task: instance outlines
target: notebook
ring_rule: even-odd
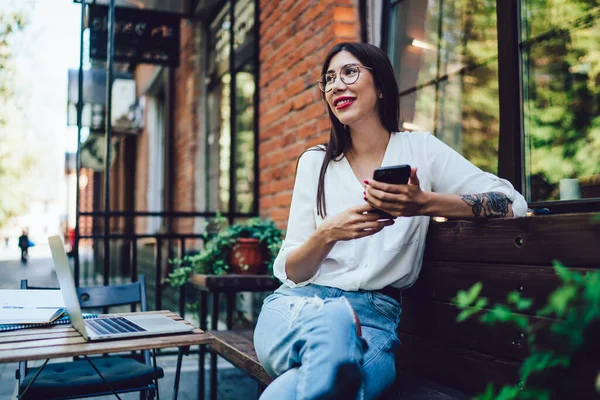
[[[60,292],[49,290],[18,290],[6,289],[0,291],[0,325],[7,324],[35,324],[50,323],[61,317],[65,312],[63,299]]]
[[[164,315],[138,315],[123,317],[102,317],[94,319],[84,320],[82,314],[71,270],[62,240],[59,236],[53,236],[48,238],[61,292],[63,296],[66,309],[74,328],[87,340],[100,340],[153,335],[188,332],[194,330],[192,326],[174,320]]]

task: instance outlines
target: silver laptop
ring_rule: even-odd
[[[122,317],[103,317],[83,320],[82,313],[71,270],[62,240],[59,236],[53,236],[48,238],[51,251],[60,287],[64,300],[65,305],[73,327],[87,340],[100,340],[141,336],[188,332],[194,330],[192,326],[174,320],[164,315],[141,315]]]

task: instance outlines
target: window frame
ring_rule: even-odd
[[[523,96],[523,66],[521,57],[520,16],[521,0],[496,0],[498,44],[499,117],[498,176],[509,180],[520,193],[529,198],[529,189],[526,184],[525,157],[525,142],[523,114],[524,101]],[[600,197],[590,199],[528,202],[531,209],[547,209],[554,214],[560,213],[589,212],[600,211]],[[359,10],[368,10],[367,3],[371,1],[383,1],[382,12],[380,16],[381,48],[389,55],[389,33],[394,30],[391,12],[393,6],[407,0],[359,0]],[[361,18],[361,36],[364,42],[368,40],[366,21],[369,17]]]
[[[231,137],[230,141],[229,178],[229,198],[227,211],[222,213],[232,223],[238,218],[254,217],[259,215],[259,136],[259,119],[260,113],[259,109],[260,87],[259,40],[258,35],[260,26],[259,9],[259,0],[252,0],[254,4],[254,25],[247,40],[252,48],[252,54],[248,53],[248,48],[239,45],[236,51],[235,44],[235,12],[236,0],[224,0],[214,7],[209,17],[205,20],[204,29],[205,38],[210,38],[210,21],[214,20],[222,11],[225,7],[229,7],[228,16],[230,21],[229,32],[229,51],[228,72],[231,78],[230,85],[230,110],[229,127]],[[252,72],[255,80],[255,91],[253,96],[254,106],[254,117],[253,121],[254,135],[254,157],[253,208],[250,213],[236,212],[236,166],[237,124],[236,86],[237,74],[249,63],[253,63],[254,67]],[[208,96],[210,90],[214,87],[216,80],[220,79],[222,75],[217,74],[210,76],[205,84],[205,95]],[[213,49],[209,47],[214,43],[208,42],[205,51],[205,61],[209,58]],[[206,205],[208,211],[209,202],[208,197],[210,188],[207,188],[206,193],[207,198]],[[243,55],[243,60],[235,57],[242,54],[239,50],[244,50]],[[205,156],[208,161],[208,143],[207,143]],[[207,167],[205,176],[207,183],[209,171]],[[205,64],[208,73],[208,60]],[[209,118],[207,114],[205,119],[207,122]],[[208,135],[204,140],[208,141]]]

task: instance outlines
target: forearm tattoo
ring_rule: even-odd
[[[498,192],[489,192],[487,193],[469,195],[461,195],[462,200],[472,207],[473,214],[478,218],[499,218],[507,216],[509,212],[509,205],[513,203],[505,194]]]

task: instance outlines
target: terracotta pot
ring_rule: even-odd
[[[266,270],[266,266],[265,262],[268,258],[267,249],[265,245],[259,242],[259,240],[255,238],[239,238],[229,254],[229,263],[234,273],[239,274],[251,275],[256,274],[263,274]]]

